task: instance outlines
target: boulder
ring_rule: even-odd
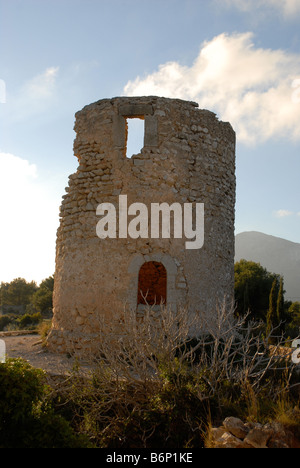
[[[223,420],[223,425],[217,428],[213,428],[211,432],[211,445],[215,448],[257,448],[261,449],[272,448],[300,448],[300,442],[293,433],[277,422],[270,423],[265,425],[264,426],[258,423],[248,423],[244,424],[239,418],[230,417]]]
[[[249,430],[241,420],[237,418],[231,417],[229,417],[224,420],[223,425],[227,431],[236,437],[243,440],[248,434]]]
[[[268,429],[264,428],[255,428],[251,430],[245,438],[244,441],[246,443],[254,448],[264,449],[267,448],[267,444],[270,439],[272,435],[272,431]]]

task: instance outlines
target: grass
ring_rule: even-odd
[[[95,448],[195,448],[212,446],[211,428],[220,426],[226,417],[234,416],[246,421],[265,423],[276,421],[300,439],[299,376],[290,362],[269,348],[268,337],[264,337],[256,325],[246,324],[242,319],[232,320],[224,308],[218,311],[218,324],[197,340],[190,340],[189,335],[190,325],[187,312],[182,310],[175,314],[163,309],[159,323],[149,311],[141,322],[137,322],[134,315],[129,314],[124,318],[122,333],[112,342],[112,323],[101,325],[98,355],[90,355],[91,374],[83,373],[78,362],[71,375],[53,382],[41,399],[44,408],[51,408],[51,414],[66,421],[73,434],[84,437]],[[37,326],[38,333],[45,339],[52,323],[48,319]]]
[[[274,348],[270,351],[268,337],[264,337],[255,324],[246,326],[243,320],[231,320],[223,308],[219,313],[217,326],[198,340],[190,340],[188,335],[189,327],[186,311],[178,311],[174,317],[168,310],[162,311],[158,328],[157,316],[154,321],[151,311],[145,315],[143,321],[137,323],[133,314],[124,317],[122,334],[112,342],[112,324],[102,324],[99,356],[91,356],[93,371],[89,379],[83,378],[78,367],[64,389],[55,389],[61,395],[56,410],[68,408],[78,431],[88,435],[99,448],[190,448],[211,446],[210,428],[221,425],[224,419],[229,416],[238,417],[244,421],[265,423],[276,421],[296,433],[299,427],[299,378],[293,365],[284,357],[275,355]]]

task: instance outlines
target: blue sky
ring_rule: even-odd
[[[0,281],[9,281],[18,276],[39,282],[54,272],[55,244],[59,205],[70,174],[76,171],[77,159],[72,155],[74,114],[84,106],[99,99],[123,95],[154,94],[196,100],[201,107],[214,111],[221,120],[230,121],[237,132],[237,184],[236,233],[255,230],[300,243],[300,0],[0,0]]]

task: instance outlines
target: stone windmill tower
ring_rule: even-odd
[[[69,185],[63,198],[57,240],[53,325],[49,338],[49,346],[64,352],[73,336],[80,336],[78,347],[87,343],[97,345],[97,321],[101,315],[116,322],[126,305],[141,315],[146,303],[154,307],[162,302],[173,309],[183,304],[193,313],[214,316],[217,300],[233,299],[234,277],[235,160],[235,134],[230,124],[220,122],[212,112],[198,109],[197,103],[157,97],[121,97],[101,100],[85,107],[76,114],[74,152],[79,162],[77,172],[69,177]],[[204,204],[204,245],[197,249],[187,249],[185,236],[154,237],[150,235],[133,238],[121,232],[118,215],[122,217],[119,200],[128,207],[136,203],[144,204],[150,211],[153,204],[164,204],[180,206]],[[102,239],[96,233],[100,217],[97,208],[104,203],[113,205],[117,216],[116,235]],[[139,154],[127,156],[128,119],[142,119],[144,123],[144,145]]]

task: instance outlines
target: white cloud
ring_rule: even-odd
[[[274,212],[275,216],[279,218],[283,218],[288,217],[294,215],[294,213],[288,210],[284,210],[280,209],[282,210],[278,210]]]
[[[23,180],[37,179],[37,169],[36,165],[32,164],[25,160],[13,155],[14,154],[0,152],[0,178],[1,182],[0,189],[1,198],[0,201],[3,202],[3,198],[5,198],[5,194],[10,192],[12,190],[11,181],[9,177],[13,175],[14,183],[17,187]]]
[[[4,80],[0,79],[0,103],[6,103],[6,85]]]
[[[25,84],[24,89],[25,93],[29,95],[31,99],[36,100],[42,99],[46,99],[52,96],[54,89],[57,76],[60,67],[49,67],[42,73],[36,76],[30,80]]]
[[[176,62],[170,62],[160,65],[158,70],[144,78],[138,77],[133,81],[129,81],[124,88],[125,95],[145,95],[149,94],[195,100],[199,103],[200,107],[215,111],[222,120],[230,121],[237,133],[239,140],[248,143],[256,143],[277,136],[300,140],[300,106],[293,98],[295,91],[292,85],[300,75],[300,54],[294,54],[279,50],[264,49],[255,47],[252,33],[230,35],[222,34],[209,41],[203,43],[199,53],[191,67],[183,66]]]
[[[256,10],[259,8],[269,8],[274,9],[278,11],[286,17],[290,18],[300,13],[300,4],[299,0],[221,0],[221,3],[224,5],[236,7],[242,11],[248,12],[252,10]]]
[[[6,105],[7,113],[7,119],[13,121],[21,121],[28,118],[45,112],[55,101],[57,86],[57,80],[59,69],[59,67],[49,67],[43,72],[33,77],[22,85],[19,90],[11,91],[7,94]]]
[[[54,272],[55,244],[56,232],[58,225],[58,207],[59,203],[47,187],[41,183],[36,166],[23,159],[12,154],[0,152],[0,215],[1,219],[0,242],[0,281],[10,281],[18,276],[39,282]]]

